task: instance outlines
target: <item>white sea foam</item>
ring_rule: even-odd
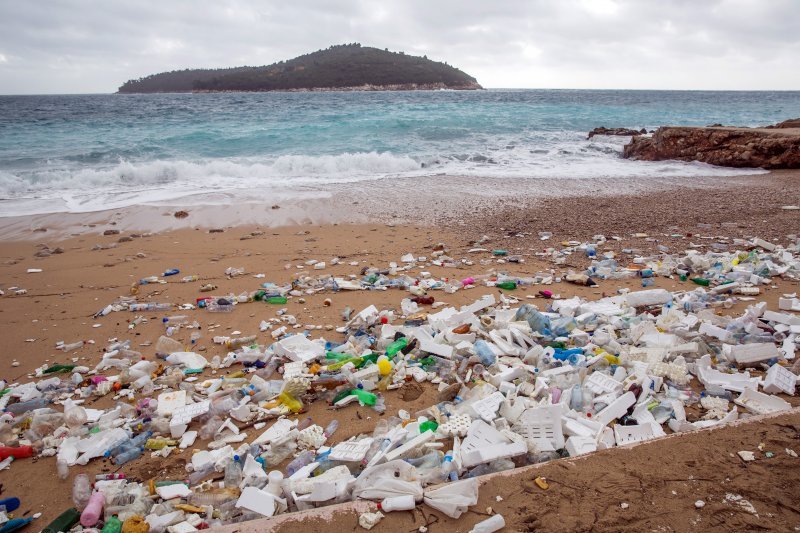
[[[668,162],[648,163],[620,159],[621,145],[626,139],[601,139],[588,142],[577,136],[554,133],[551,138],[541,138],[532,143],[500,142],[480,153],[423,154],[413,157],[388,153],[369,152],[319,156],[287,155],[274,158],[224,158],[189,161],[181,160],[123,161],[111,166],[64,165],[20,172],[0,171],[0,216],[58,212],[88,212],[134,205],[191,202],[190,198],[226,191],[273,191],[324,190],[333,184],[354,183],[372,180],[429,175],[499,178],[645,178],[752,174],[758,171],[729,169],[694,163]]]

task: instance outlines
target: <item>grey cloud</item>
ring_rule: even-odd
[[[267,64],[338,43],[354,42],[413,53],[448,62],[474,75],[487,87],[560,87],[800,89],[800,72],[794,59],[800,55],[800,35],[794,26],[800,18],[800,2],[789,0],[501,0],[489,1],[439,0],[330,1],[242,0],[143,0],[136,2],[60,0],[30,2],[0,0],[0,93],[111,92],[128,79],[170,69]]]

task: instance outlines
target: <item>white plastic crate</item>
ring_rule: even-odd
[[[595,395],[606,394],[608,393],[621,391],[622,387],[622,383],[607,375],[601,372],[594,372],[585,380],[583,385]]]
[[[562,410],[559,406],[550,406],[528,409],[524,411],[514,429],[521,435],[523,435],[528,443],[533,444],[539,449],[543,451],[551,449],[556,450],[560,449],[564,447],[564,439],[561,421]]]
[[[480,418],[487,422],[491,422],[496,416],[498,410],[505,399],[504,395],[498,391],[493,393],[485,398],[484,398],[473,403],[471,407]]]
[[[373,441],[373,438],[367,438],[357,441],[349,441],[340,443],[333,447],[329,455],[329,459],[333,461],[352,462],[359,462],[364,459]]]
[[[622,446],[654,439],[665,435],[660,426],[650,423],[631,426],[615,425],[614,430],[615,439],[618,446]]]
[[[767,373],[763,383],[763,391],[772,394],[783,392],[790,395],[794,395],[797,382],[797,376],[787,369],[775,363]]]
[[[482,420],[475,420],[470,428],[468,435],[462,442],[460,448],[460,455],[463,466],[469,468],[501,458],[511,457],[527,453],[527,445],[523,442],[512,442],[505,435]]]
[[[190,404],[175,409],[172,414],[171,424],[178,425],[183,424],[187,424],[194,418],[208,412],[210,408],[210,400],[204,400],[202,401]]]

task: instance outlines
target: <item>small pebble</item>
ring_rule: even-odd
[[[621,509],[627,509],[629,508],[629,504],[625,502],[624,502],[620,504]]]
[[[702,500],[697,500],[694,505],[697,509],[701,509],[705,506],[705,502]]]

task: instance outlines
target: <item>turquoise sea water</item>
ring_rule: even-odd
[[[800,92],[707,92],[540,90],[494,90],[474,92],[436,91],[405,92],[14,96],[0,97],[0,215],[66,211],[88,211],[148,202],[176,201],[191,194],[232,189],[259,190],[326,187],[335,184],[424,175],[531,178],[580,178],[723,175],[737,172],[697,164],[632,162],[618,158],[626,138],[597,138],[587,142],[586,133],[596,126],[618,126],[653,129],[662,125],[705,125],[713,123],[756,126],[800,116]]]

